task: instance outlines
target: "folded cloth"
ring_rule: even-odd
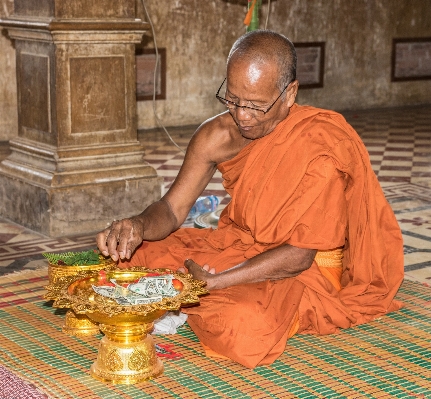
[[[152,334],[158,335],[171,334],[177,334],[177,328],[183,325],[186,322],[188,315],[181,312],[168,312],[164,315],[158,319],[154,322],[154,328]]]

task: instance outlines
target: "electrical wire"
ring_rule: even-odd
[[[269,19],[270,9],[271,4],[271,0],[268,0],[268,4],[267,11],[266,19],[264,29],[267,30],[267,27]]]
[[[162,122],[157,115],[156,108],[156,91],[157,73],[159,61],[159,56],[156,37],[153,23],[150,16],[146,6],[144,0],[141,0],[142,5],[148,21],[151,27],[156,55],[156,59],[154,71],[153,97],[152,103],[153,109],[153,113],[157,123],[164,131],[170,140],[181,152],[185,153],[185,150],[180,147],[174,140],[165,127]],[[268,4],[265,25],[264,29],[266,30],[268,25],[269,17],[270,12],[271,0],[268,0]]]
[[[156,91],[157,73],[159,61],[159,56],[154,26],[151,19],[145,4],[144,0],[140,0],[144,9],[147,19],[151,27],[155,49],[156,55],[156,59],[154,71],[153,99],[152,101],[153,109],[154,116],[158,125],[162,128],[170,140],[181,152],[185,153],[185,150],[180,147],[173,139],[161,121],[158,117],[156,111]]]

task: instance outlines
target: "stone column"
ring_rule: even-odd
[[[38,232],[54,237],[94,232],[104,228],[110,221],[138,213],[161,196],[162,179],[144,159],[144,149],[137,140],[136,111],[135,44],[140,42],[149,25],[135,18],[135,0],[14,0],[15,11],[11,17],[0,21],[15,42],[18,95],[18,135],[10,143],[11,154],[0,165],[0,215]]]

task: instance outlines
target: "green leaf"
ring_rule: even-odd
[[[62,264],[69,266],[90,265],[95,265],[100,263],[99,251],[95,250],[90,250],[86,251],[76,252],[54,253],[41,253],[51,264],[61,265]]]

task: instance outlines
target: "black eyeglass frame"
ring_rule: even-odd
[[[270,111],[275,104],[280,98],[289,85],[293,82],[291,81],[287,84],[273,103],[265,110],[264,110],[257,108],[246,106],[242,106],[232,101],[226,99],[218,95],[221,89],[227,78],[225,78],[218,90],[216,94],[216,98],[229,109],[234,109],[241,108],[244,110],[248,109],[251,110],[261,112],[265,115]],[[233,108],[229,108],[228,104],[233,106],[231,107]]]

